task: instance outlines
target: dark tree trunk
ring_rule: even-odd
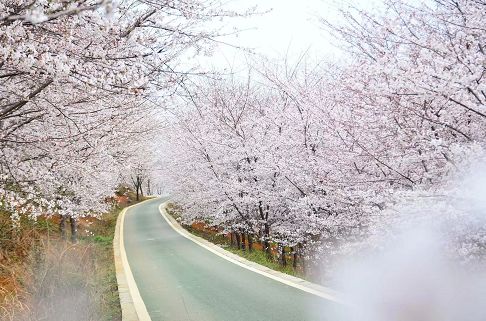
[[[248,249],[251,253],[253,250],[253,239],[251,234],[247,234],[248,244]]]
[[[245,233],[241,233],[241,249],[244,250],[246,249],[246,246]]]
[[[264,226],[263,239],[264,237],[264,250],[266,253],[268,258],[271,258],[272,256],[271,248],[269,240],[269,237],[270,231],[268,223],[265,223]]]
[[[263,209],[263,205],[262,201],[259,201],[258,209],[261,220],[265,220],[263,231],[261,231],[261,239],[263,239],[263,244],[264,250],[268,258],[271,258],[272,256],[269,240],[270,231],[270,227],[268,223],[269,206],[266,207],[265,213]]]
[[[291,247],[291,249],[293,261],[292,265],[295,270],[297,267],[297,258],[298,258],[297,254],[296,249],[295,247]]]
[[[72,243],[77,243],[77,226],[76,217],[75,219],[72,215],[70,218],[71,235],[71,239]]]
[[[237,244],[237,248],[240,249],[241,247],[241,241],[239,233],[235,232],[235,235]]]
[[[59,226],[62,240],[66,240],[66,216],[64,215],[60,215],[60,221]]]
[[[302,272],[305,276],[306,272],[306,264],[304,254],[304,247],[302,243],[299,243],[299,254],[301,262],[302,270]]]
[[[134,178],[132,178],[132,181],[134,186],[136,190],[136,200],[139,201],[141,200],[141,197],[143,197],[143,178],[139,175],[138,175]]]
[[[285,246],[279,244],[280,255],[279,260],[280,265],[284,267],[287,265],[286,257]]]

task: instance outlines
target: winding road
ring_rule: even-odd
[[[168,199],[160,198],[146,201],[128,209],[124,221],[124,245],[133,276],[150,317],[154,321],[271,321],[275,320],[283,321],[330,320],[326,312],[335,307],[337,304],[246,269],[215,254],[177,233],[160,214],[159,205]]]

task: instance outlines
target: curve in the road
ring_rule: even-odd
[[[331,301],[341,303],[341,300],[338,298],[339,294],[335,291],[299,278],[276,271],[256,263],[247,260],[237,255],[227,251],[220,247],[202,238],[192,234],[186,230],[173,218],[166,212],[166,206],[168,202],[164,202],[159,207],[159,212],[169,225],[177,232],[184,237],[213,253],[235,264],[254,272],[270,278],[282,283],[288,285]]]
[[[127,259],[140,294],[151,320],[178,321],[232,321],[268,321],[277,320],[282,321],[331,320],[328,313],[333,311],[337,304],[333,302],[253,272],[229,261],[211,252],[179,234],[162,218],[157,207],[167,199],[153,199],[128,209],[124,218],[123,238]]]

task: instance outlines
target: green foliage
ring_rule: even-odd
[[[93,239],[94,242],[100,244],[98,245],[107,246],[112,246],[113,244],[113,237],[109,236],[103,236],[97,235],[99,236],[95,236]]]
[[[117,218],[122,209],[117,207],[102,216],[100,220],[93,224],[90,228],[95,235],[87,240],[87,241],[95,245],[96,251],[96,259],[98,268],[96,272],[97,275],[96,280],[97,284],[96,287],[102,290],[99,295],[99,304],[103,321],[120,320],[121,316],[121,310],[118,292],[115,267],[113,260],[113,239],[115,231]]]
[[[244,258],[248,260],[259,264],[267,267],[274,270],[294,276],[302,277],[292,266],[291,264],[286,266],[281,266],[279,263],[272,259],[268,258],[265,252],[260,250],[255,250],[251,251],[238,249],[232,247],[228,247],[227,250]]]

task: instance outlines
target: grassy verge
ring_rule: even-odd
[[[113,257],[113,241],[116,225],[117,218],[123,207],[116,207],[109,212],[103,215],[100,220],[90,226],[89,231],[89,236],[82,237],[80,243],[94,246],[94,257],[95,277],[91,286],[97,293],[97,298],[99,309],[100,320],[121,320],[121,310],[118,292],[115,267]]]
[[[73,244],[61,239],[56,218],[40,218],[36,221],[23,217],[17,225],[13,226],[8,213],[0,212],[0,320],[29,321],[33,320],[66,321],[121,321],[121,312],[113,256],[113,239],[118,215],[123,208],[118,206],[98,218],[87,217],[79,220],[79,243]]]
[[[205,229],[197,228],[194,226],[183,224],[182,225],[186,230],[195,235],[201,237],[214,244],[221,246],[226,250],[238,255],[248,260],[267,267],[274,270],[294,276],[306,278],[300,270],[294,269],[290,260],[288,265],[284,266],[280,265],[275,257],[269,258],[265,252],[259,249],[253,249],[252,251],[239,249],[231,245],[230,240],[225,236],[210,229]],[[167,212],[176,219],[181,218],[181,209],[171,203],[167,207]]]
[[[259,264],[267,267],[273,270],[277,271],[294,276],[303,277],[303,275],[297,271],[290,265],[282,266],[277,262],[273,259],[269,259],[263,251],[259,250],[255,250],[251,251],[238,249],[230,246],[225,248],[225,249],[244,258],[248,260]]]

